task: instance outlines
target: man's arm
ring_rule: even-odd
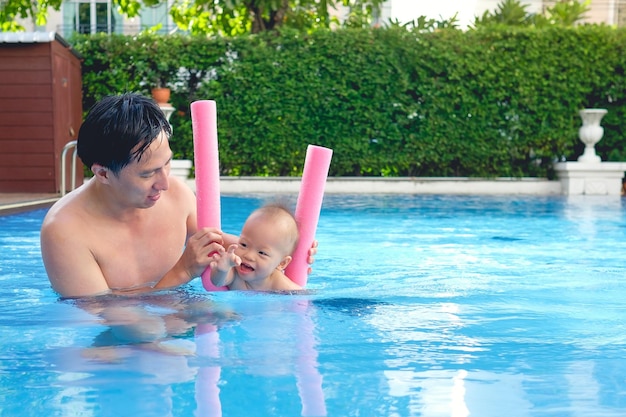
[[[53,289],[63,297],[78,297],[105,294],[111,291],[100,267],[87,245],[80,241],[70,229],[64,228],[62,223],[44,222],[40,235],[41,251],[46,271]]]
[[[170,271],[162,278],[157,283],[154,288],[158,289],[173,288],[184,284],[196,277],[200,276],[204,270],[208,267],[212,259],[209,255],[223,249],[223,234],[218,230],[214,228],[203,228],[188,239],[185,249],[181,257]]]
[[[186,213],[186,220],[187,238],[184,251],[180,258],[170,271],[157,282],[154,288],[159,289],[173,288],[184,284],[201,275],[208,266],[212,259],[209,255],[230,242],[230,237],[215,228],[204,228],[198,232],[197,225],[197,201],[194,193],[188,186],[176,177],[171,177],[169,193],[175,194],[175,200],[180,206],[182,212]]]

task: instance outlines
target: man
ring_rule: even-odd
[[[45,218],[41,230],[41,248],[44,264],[53,289],[63,297],[73,298],[111,293],[132,293],[179,286],[200,275],[213,259],[208,255],[236,242],[236,237],[212,228],[197,229],[195,197],[191,189],[179,179],[169,176],[172,152],[169,146],[171,127],[158,106],[150,99],[134,93],[127,93],[122,95],[107,97],[93,107],[80,129],[77,148],[78,155],[86,166],[90,167],[94,176],[80,188],[66,195],[52,206]],[[313,247],[309,255],[313,256],[316,251]]]

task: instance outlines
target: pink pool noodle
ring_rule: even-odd
[[[325,185],[332,156],[332,149],[313,145],[309,145],[307,149],[300,189],[296,205],[295,216],[299,226],[300,239],[292,256],[292,260],[286,269],[285,274],[294,282],[302,287],[306,286],[307,281],[309,264],[307,263],[308,253],[315,238],[315,234],[321,210]]]
[[[197,224],[198,230],[204,227],[210,227],[221,228],[219,155],[218,154],[217,121],[216,103],[212,100],[201,100],[191,103],[192,128],[194,147],[195,175],[197,207]],[[210,278],[210,267],[202,273],[202,281],[204,288],[208,291],[215,291],[226,290],[228,287],[217,287],[212,284]]]

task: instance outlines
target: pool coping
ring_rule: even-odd
[[[325,194],[427,194],[456,195],[562,195],[562,188],[560,180],[550,180],[543,178],[513,178],[505,177],[492,179],[461,177],[328,177],[325,188]],[[299,193],[301,177],[221,177],[220,184],[221,194],[282,193]],[[195,191],[195,183],[194,179],[187,179],[188,185]]]
[[[50,207],[53,204],[60,198],[60,195],[48,193],[0,193],[0,216],[9,215],[31,210]]]
[[[507,178],[509,177],[486,179],[463,177],[329,177],[326,184],[325,194],[411,194],[464,195],[533,195],[537,196],[556,195],[563,195],[562,183],[558,180],[550,180],[543,178]],[[225,195],[252,194],[262,193],[280,194],[299,193],[301,177],[220,177],[220,192]],[[12,214],[18,212],[41,208],[49,207],[60,198],[60,194],[48,193],[0,193],[0,215]],[[185,181],[191,189],[195,191],[195,179],[191,178]]]

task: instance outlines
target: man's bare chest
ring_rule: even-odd
[[[159,280],[174,266],[183,252],[186,235],[186,228],[183,222],[161,221],[163,222],[146,222],[142,224],[124,225],[116,225],[112,224],[99,230],[101,237],[96,243],[92,244],[94,255],[108,283],[110,288],[130,288],[145,285]]]

